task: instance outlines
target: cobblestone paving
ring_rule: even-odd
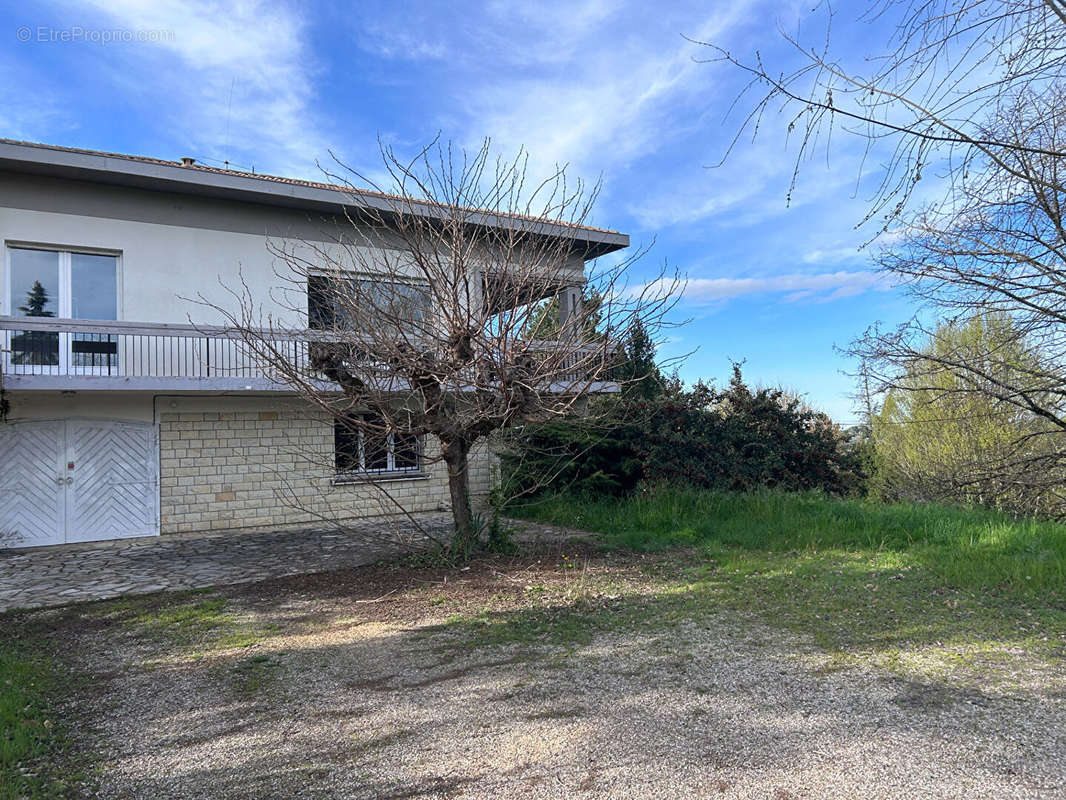
[[[410,520],[365,522],[346,530],[313,530],[223,533],[207,535],[173,535],[87,545],[59,546],[20,551],[0,550],[0,611],[57,605],[172,589],[188,589],[254,581],[283,576],[341,569],[363,565],[416,548],[426,541],[425,535]],[[441,514],[417,516],[418,526],[435,536],[445,532],[451,517]]]
[[[449,514],[420,514],[411,519],[377,520],[350,526],[348,530],[310,530],[170,535],[99,543],[49,547],[18,551],[0,549],[0,612],[16,608],[33,608],[175,589],[190,589],[263,580],[270,578],[343,569],[365,565],[425,546],[428,536],[444,540],[452,522]],[[533,542],[591,536],[585,531],[508,520],[516,541]]]

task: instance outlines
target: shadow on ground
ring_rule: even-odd
[[[52,641],[77,669],[96,678],[93,692],[75,699],[84,735],[101,746],[102,797],[636,797],[647,796],[802,797],[1054,797],[1066,789],[1062,662],[1055,649],[1065,627],[1060,611],[1024,607],[938,588],[925,574],[848,556],[766,561],[742,571],[684,551],[647,557],[604,552],[573,542],[531,556],[486,558],[465,569],[380,567],[273,581],[214,592],[155,596],[10,617],[7,622]],[[887,669],[879,657],[931,650],[969,653],[948,670]],[[975,662],[1009,680],[974,680]]]

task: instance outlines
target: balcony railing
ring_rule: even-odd
[[[289,387],[282,372],[250,350],[240,332],[230,328],[133,322],[0,316],[0,366],[5,377],[13,378],[8,388],[130,389],[227,390],[285,391]],[[326,332],[269,332],[271,349],[284,355],[290,368],[302,374],[312,374],[310,356],[315,347],[327,346],[332,337]],[[586,359],[601,346],[591,345],[586,349],[567,354],[556,373],[557,382],[582,381]],[[535,342],[535,349],[551,349],[553,342]]]

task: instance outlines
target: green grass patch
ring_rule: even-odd
[[[607,603],[547,599],[537,587],[527,591],[528,609],[451,621],[471,644],[538,642],[566,647],[584,644],[598,634],[620,631],[671,632],[708,614],[740,613],[801,635],[820,648],[825,669],[871,664],[923,678],[981,682],[1019,690],[1053,681],[1066,661],[1066,526],[1033,520],[1016,520],[994,512],[933,506],[887,505],[809,495],[768,492],[741,494],[681,490],[625,499],[555,497],[527,504],[510,512],[535,521],[597,531],[608,548],[646,553],[637,564],[639,590],[589,584],[588,595],[618,597]]]
[[[676,547],[700,547],[711,557],[730,551],[773,553],[815,553],[823,551],[900,554],[903,563],[929,568],[946,584],[964,589],[1002,592],[1010,596],[1066,605],[1066,525],[1036,520],[1019,520],[993,511],[912,504],[884,504],[855,499],[838,499],[816,494],[796,494],[770,491],[746,494],[692,490],[665,490],[624,499],[561,496],[537,500],[512,509],[511,513],[535,521],[583,528],[600,533],[609,545],[644,551]]]
[[[127,621],[132,626],[136,627],[142,635],[152,638],[165,638],[177,641],[192,641],[230,625],[232,620],[225,610],[227,605],[225,599],[220,597],[212,597],[184,603],[140,610],[134,612]]]
[[[1049,665],[1061,664],[1066,646],[1066,611],[1041,603],[946,585],[933,570],[910,561],[904,553],[831,550],[796,554],[734,550],[720,552],[716,559],[688,566],[683,573],[691,592],[702,596],[713,608],[734,610],[761,616],[773,624],[807,636],[823,648],[840,653],[861,654],[884,666],[909,664],[926,674],[972,666],[976,672],[984,662],[1012,652],[1032,655]]]
[[[719,551],[713,559],[697,548],[662,552],[643,564],[629,587],[614,574],[588,580],[587,597],[571,600],[562,590],[526,595],[527,607],[454,616],[436,630],[453,634],[443,649],[523,645],[536,657],[567,656],[605,634],[656,638],[665,655],[674,656],[690,647],[689,635],[712,617],[734,621],[752,618],[801,636],[817,649],[819,668],[829,671],[870,664],[909,677],[995,687],[1009,691],[1026,691],[1058,680],[1066,657],[1066,611],[1035,602],[1021,602],[1005,596],[948,587],[930,570],[909,563],[902,554],[832,550],[800,553],[756,552],[734,548]]]
[[[19,798],[66,798],[82,777],[67,770],[67,744],[62,725],[54,716],[54,709],[63,684],[59,667],[43,650],[21,638],[13,637],[0,643],[0,800]]]
[[[247,626],[240,621],[224,597],[201,590],[184,594],[149,595],[99,603],[86,613],[91,616],[128,629],[144,641],[154,643],[165,651],[181,653],[186,657],[199,657],[210,651],[250,647],[260,643],[267,637],[276,633],[277,626],[263,625]]]
[[[439,626],[424,629],[427,636],[440,630],[460,635],[463,646],[535,645],[539,644],[579,646],[589,644],[598,633],[620,629],[637,620],[631,609],[621,609],[590,608],[584,603],[562,603],[554,606],[537,606],[519,611],[485,612],[473,616],[454,615]]]
[[[282,665],[277,658],[269,655],[259,654],[241,660],[232,666],[231,671],[232,682],[237,695],[243,699],[250,699],[267,693],[275,686]]]

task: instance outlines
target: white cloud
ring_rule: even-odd
[[[119,53],[129,74],[125,78],[127,90],[149,94],[192,149],[188,154],[228,160],[234,163],[285,172],[312,175],[314,159],[325,155],[326,148],[318,133],[312,110],[315,61],[306,37],[306,22],[295,8],[252,0],[234,4],[212,0],[93,0],[92,4],[106,18],[98,23],[125,29],[170,32],[151,43],[125,45]]]
[[[768,133],[732,151],[722,164],[710,166],[692,165],[681,173],[653,180],[638,202],[630,202],[629,211],[647,229],[691,225],[711,219],[716,226],[737,228],[762,225],[771,219],[807,213],[829,199],[843,212],[844,203],[853,206],[845,211],[860,219],[864,206],[854,198],[857,177],[862,172],[861,151],[852,140],[845,140],[828,163],[802,161],[798,182],[789,191],[792,174],[797,165],[797,154],[787,148],[785,140]],[[834,229],[840,229],[840,217],[832,220]]]
[[[700,136],[704,116],[713,105],[714,69],[692,59],[709,53],[681,36],[721,41],[737,26],[753,24],[752,8],[766,0],[744,0],[712,6],[690,0],[656,8],[630,0],[554,0],[533,4],[511,0],[491,0],[466,4],[459,19],[455,13],[401,1],[364,7],[354,35],[362,48],[374,55],[409,61],[440,89],[444,100],[433,112],[432,122],[449,138],[473,147],[488,135],[504,154],[523,146],[530,155],[531,178],[543,177],[557,165],[568,164],[570,177],[606,178],[604,206],[641,158],[666,156],[672,150],[687,162],[681,168],[699,170],[700,156],[678,143],[687,135]]]
[[[588,53],[598,29],[624,7],[616,0],[547,0],[537,3],[508,0],[472,0],[464,5],[461,14],[445,6],[396,0],[376,4],[373,0],[366,0],[356,17],[355,38],[362,49],[379,57],[397,60],[447,62],[449,67],[472,68],[483,79],[493,76],[486,66],[527,68],[570,62]]]
[[[71,114],[58,93],[52,91],[49,83],[42,80],[38,72],[17,57],[23,55],[19,49],[11,48],[6,51],[0,50],[0,74],[5,77],[0,83],[0,136],[11,139],[30,141],[48,141],[55,130],[69,130],[72,126]]]
[[[694,278],[684,281],[681,298],[688,304],[699,305],[717,303],[743,296],[765,294],[785,294],[785,302],[796,302],[801,300],[830,301],[859,294],[869,290],[885,291],[891,288],[891,282],[882,272],[868,271],[842,271],[814,274],[791,274],[756,277],[730,278]],[[648,290],[651,294],[666,289],[656,284],[638,287],[634,291]]]
[[[681,38],[677,29],[668,32],[649,30],[647,36],[624,35],[611,42],[609,32],[591,32],[592,37],[602,37],[600,46],[589,46],[561,68],[513,75],[509,79],[483,82],[466,96],[469,129],[488,133],[507,150],[525,145],[542,171],[555,164],[569,164],[576,174],[585,176],[616,173],[632,160],[668,147],[686,129],[685,108],[690,109],[687,125],[698,115],[693,105],[706,100],[702,93],[710,83],[710,70],[692,60],[699,48]],[[706,38],[720,37],[732,25],[744,18],[750,3],[738,2],[703,19],[693,15],[688,32]],[[552,61],[572,49],[572,31],[560,42],[550,34],[536,44]]]
[[[804,263],[811,264],[833,263],[834,264],[851,261],[864,260],[869,258],[869,254],[857,246],[840,247],[811,250],[803,255],[802,259]]]
[[[0,87],[0,128],[3,138],[30,141],[40,141],[48,138],[48,132],[69,126],[62,109],[45,97],[30,103],[22,103],[22,93],[11,86]]]

